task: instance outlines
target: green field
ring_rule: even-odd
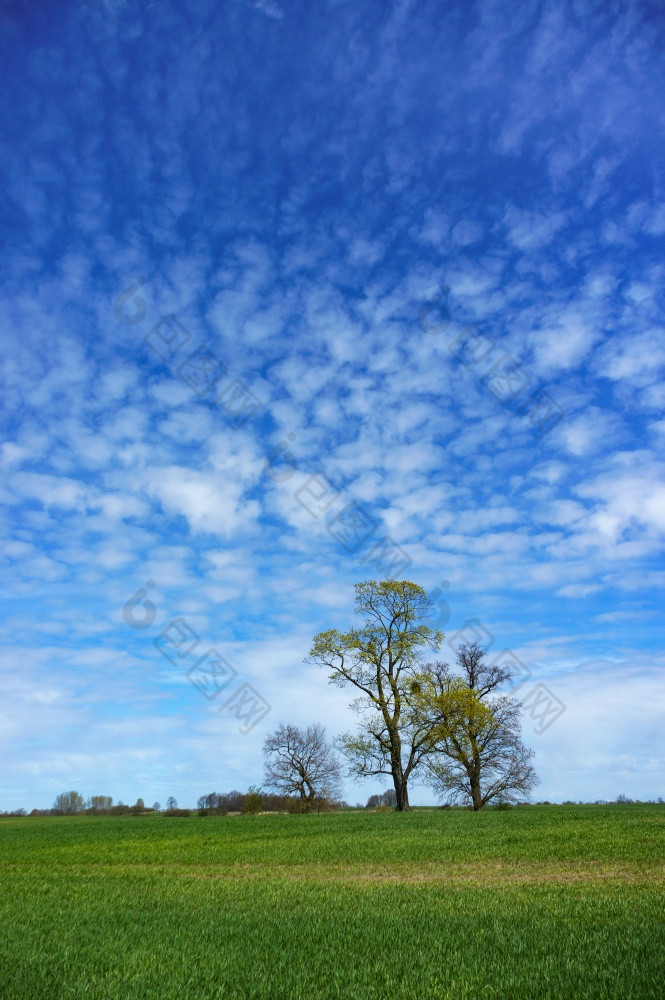
[[[284,815],[172,818],[161,816],[6,819],[0,822],[0,989],[2,998],[102,997],[107,998],[387,998],[662,998],[665,994],[665,806],[536,807],[484,812],[417,810],[409,814],[351,812],[308,817]]]

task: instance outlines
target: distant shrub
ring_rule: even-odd
[[[187,809],[174,808],[163,811],[162,815],[169,817],[191,817],[191,810]]]
[[[129,806],[120,802],[116,805],[112,806],[109,810],[110,815],[129,815],[131,810]]]
[[[260,813],[262,805],[262,796],[255,792],[249,792],[245,797],[242,807],[242,815],[256,815]]]

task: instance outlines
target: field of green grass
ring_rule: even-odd
[[[665,996],[665,806],[537,807],[482,812],[423,810],[408,814],[352,812],[317,816],[67,817],[8,819],[0,822],[0,997],[21,1000],[56,998],[296,998],[426,999],[431,998],[661,998]]]

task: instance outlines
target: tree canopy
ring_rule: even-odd
[[[419,766],[428,747],[427,722],[415,716],[410,707],[410,691],[425,652],[438,649],[443,639],[443,633],[429,627],[426,621],[435,611],[425,591],[414,582],[391,580],[378,582],[371,580],[356,585],[355,610],[362,622],[359,626],[342,631],[331,629],[315,635],[308,660],[330,669],[329,681],[339,686],[351,685],[360,693],[351,706],[361,715],[357,732],[344,734],[338,743],[348,759],[351,773],[358,776],[391,775],[394,784],[397,810],[408,810],[408,779]]]

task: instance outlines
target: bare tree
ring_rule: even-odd
[[[457,655],[458,674],[453,674],[446,663],[431,664],[412,685],[412,693],[418,714],[430,730],[430,753],[426,759],[431,784],[446,801],[471,802],[476,812],[493,800],[508,802],[517,800],[527,794],[539,781],[531,764],[534,753],[521,742],[521,705],[517,700],[501,694],[497,689],[511,677],[509,670],[485,662],[486,650],[475,643],[460,648]]]
[[[82,813],[85,807],[85,803],[82,795],[74,790],[66,793],[61,793],[56,797],[53,808],[58,812],[67,815]]]
[[[90,807],[93,812],[107,814],[112,807],[113,801],[111,796],[96,795],[91,797],[90,802]]]
[[[217,814],[225,814],[229,811],[226,801],[227,796],[214,792],[199,797],[197,804],[198,809]]]
[[[304,812],[308,812],[326,800],[339,798],[341,791],[341,766],[338,757],[326,738],[325,729],[321,724],[316,723],[303,730],[291,725],[282,724],[266,738],[263,748],[265,763],[265,784],[287,795],[299,794]]]
[[[351,773],[363,777],[385,775],[393,777],[397,811],[409,810],[408,780],[420,765],[429,747],[428,720],[420,720],[410,711],[409,693],[412,680],[416,675],[422,650],[439,648],[444,634],[430,628],[421,620],[430,616],[434,609],[424,590],[416,584],[406,581],[389,580],[380,582],[370,581],[356,585],[355,611],[364,619],[361,627],[342,632],[331,630],[316,634],[308,661],[331,668],[330,681],[340,686],[353,685],[361,695],[351,705],[361,716],[357,734],[344,734],[340,739],[341,748],[349,760]]]
[[[385,806],[396,807],[396,795],[394,789],[389,789],[384,792],[370,795],[364,808],[369,809]]]

